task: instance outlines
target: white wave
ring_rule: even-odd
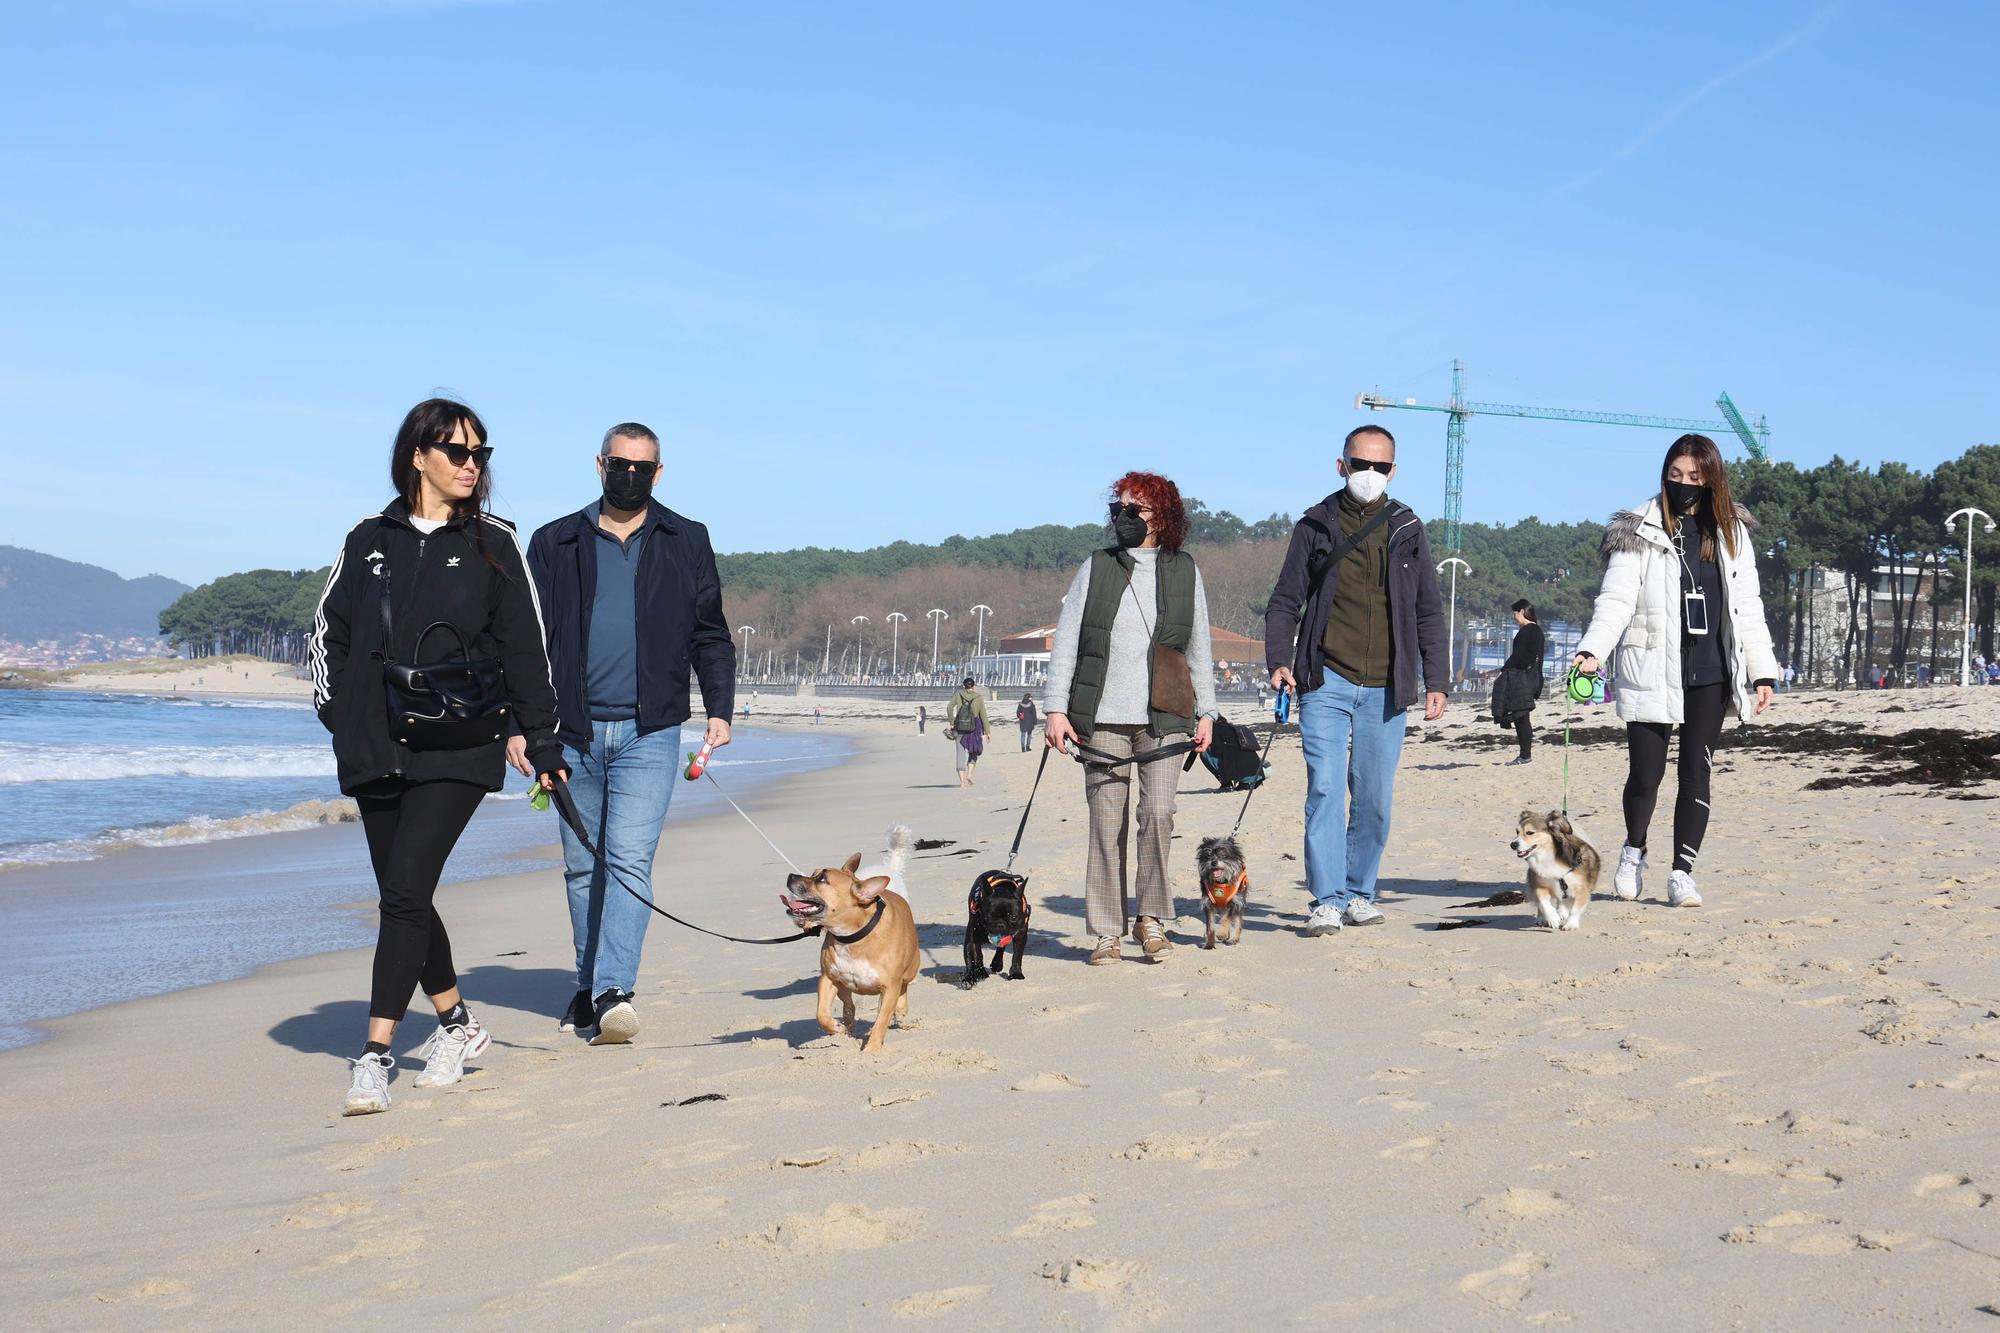
[[[352,800],[308,800],[279,811],[261,811],[228,818],[198,816],[170,825],[112,830],[90,838],[0,847],[0,869],[92,860],[109,852],[136,847],[171,847],[298,830],[317,826],[355,822],[359,813]]]
[[[285,711],[305,711],[311,709],[310,701],[304,699],[294,700],[264,698],[215,696],[196,698],[173,696],[163,699],[153,696],[123,696],[143,699],[176,707],[217,708]]]
[[[160,777],[189,777],[223,779],[256,779],[336,776],[337,769],[330,747],[318,745],[208,747],[147,746],[94,747],[42,742],[0,742],[0,785],[73,781],[107,781]]]

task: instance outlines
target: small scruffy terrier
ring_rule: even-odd
[[[1196,860],[1207,934],[1201,948],[1214,949],[1220,923],[1225,943],[1233,945],[1240,941],[1244,910],[1249,894],[1249,880],[1243,852],[1237,840],[1231,836],[1204,838],[1198,846]]]

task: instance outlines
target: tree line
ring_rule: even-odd
[[[1923,657],[1955,661],[1955,641],[1940,629],[1963,597],[1963,538],[1945,533],[1944,516],[1968,504],[2000,515],[2000,446],[1979,445],[1926,474],[1894,460],[1870,470],[1838,456],[1813,468],[1750,459],[1731,464],[1732,489],[1759,522],[1753,541],[1778,656],[1812,678],[1849,684],[1870,664],[1902,672],[1915,665],[1921,630]],[[1109,538],[1103,525],[1045,525],[980,537],[952,537],[935,544],[900,542],[863,551],[816,549],[719,555],[727,617],[752,673],[860,669],[873,673],[961,663],[983,644],[1053,623],[1075,567]],[[1544,623],[1585,624],[1600,583],[1602,522],[1549,523],[1533,517],[1510,524],[1464,524],[1461,556],[1473,567],[1458,583],[1458,623],[1506,630],[1513,600],[1530,599]],[[160,631],[189,656],[241,652],[300,663],[327,570],[266,570],[228,575],[193,589],[160,613]],[[1189,546],[1202,568],[1214,625],[1260,640],[1266,602],[1294,523],[1282,513],[1252,522],[1189,500]],[[1981,652],[1993,656],[2000,555],[1990,544],[1976,564],[1974,620]],[[1881,578],[1883,567],[1908,570],[1912,578]],[[1824,624],[1825,606],[1836,604],[1837,623]],[[982,631],[976,605],[990,606]]]

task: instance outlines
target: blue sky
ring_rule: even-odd
[[[243,567],[322,565],[351,522],[385,502],[387,444],[404,409],[438,388],[466,397],[493,427],[498,510],[532,526],[592,498],[591,454],[606,424],[637,417],[666,438],[664,500],[709,523],[721,550],[868,544],[1099,518],[1103,484],[1130,465],[1162,469],[1208,503],[1254,517],[1320,498],[1359,390],[1441,399],[1460,356],[1477,399],[1706,418],[1718,389],[1770,418],[1778,457],[1938,460],[1999,436],[1994,420],[1995,11],[1981,4],[1397,6],[457,3],[166,0],[17,9],[0,59],[0,541],[192,582]],[[1468,451],[1467,519],[1599,517],[1646,489],[1667,434],[1479,418]],[[1395,491],[1430,516],[1442,510],[1443,418],[1393,413],[1404,460]]]

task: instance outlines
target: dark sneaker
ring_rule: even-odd
[[[595,1009],[588,991],[578,990],[559,1021],[558,1031],[566,1033],[581,1029],[588,1030],[596,1025]]]
[[[631,1041],[640,1028],[632,1003],[632,993],[611,989],[600,994],[595,1001],[595,1026],[598,1030],[590,1039],[589,1045],[622,1044]]]

